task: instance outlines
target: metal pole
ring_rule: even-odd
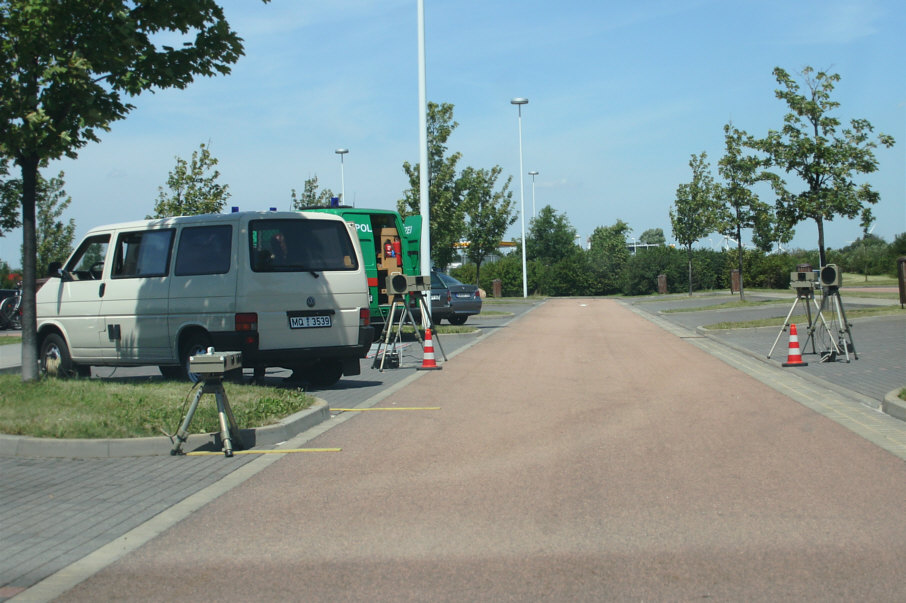
[[[534,170],[529,172],[532,177],[532,202],[533,216],[532,214],[533,220],[536,216],[535,193],[535,176],[539,174],[538,170]]]
[[[422,227],[420,251],[421,258],[421,274],[430,275],[431,266],[430,249],[430,228],[429,169],[427,117],[425,26],[424,0],[418,0],[418,71],[419,140],[420,164],[419,174],[420,192],[420,210],[422,217]]]
[[[518,113],[519,145],[520,194],[521,214],[522,257],[523,297],[527,299],[527,281],[526,258],[525,214],[524,193],[524,177],[523,156],[522,133],[521,106],[528,103],[528,99],[520,98],[511,99],[511,104],[517,105]]]
[[[339,148],[335,150],[335,153],[339,155],[341,159],[341,193],[340,200],[341,204],[345,204],[345,184],[344,161],[344,155],[348,153],[348,149],[344,148]]]

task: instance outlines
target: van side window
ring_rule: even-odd
[[[67,264],[63,271],[75,280],[99,280],[102,276],[110,235],[106,234],[91,237],[83,241],[79,248]]]
[[[249,225],[249,247],[252,270],[257,272],[280,271],[353,271],[359,269],[354,246],[345,223],[331,220],[295,219],[252,220]]]
[[[232,227],[228,225],[189,227],[182,229],[177,252],[175,268],[175,276],[183,276],[213,274],[223,274],[229,272],[231,264],[232,234]]]
[[[167,275],[173,234],[173,229],[162,230],[139,231],[120,234],[117,239],[112,274],[114,278],[157,277]]]

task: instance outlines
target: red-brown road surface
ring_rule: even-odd
[[[63,600],[226,601],[416,601],[789,600],[906,600],[906,520],[906,472],[902,461],[609,300],[553,300],[388,398],[382,406],[442,406],[442,411],[363,412],[325,432],[306,446],[343,448],[339,453],[288,455],[64,595]]]

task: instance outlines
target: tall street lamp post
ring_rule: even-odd
[[[341,160],[341,190],[340,203],[345,205],[345,185],[344,162],[344,155],[350,151],[346,148],[339,148],[335,150],[335,153],[339,155]]]
[[[540,173],[536,170],[534,170],[527,173],[532,176],[532,198],[533,220],[536,216],[535,197],[535,177]]]
[[[524,189],[524,178],[522,136],[521,106],[529,102],[527,98],[518,97],[511,100],[510,103],[516,105],[518,110],[519,142],[519,157],[520,189],[521,217],[522,255],[523,296],[527,299],[526,247],[525,224]]]

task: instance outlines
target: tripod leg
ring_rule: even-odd
[[[228,426],[234,448],[241,450],[246,448],[242,440],[241,433],[230,405],[226,394],[221,385],[220,389],[218,403],[218,410],[226,415]]]
[[[419,295],[419,301],[422,307],[422,312],[427,314],[428,318],[428,324],[432,331],[433,338],[433,342],[436,342],[437,346],[440,351],[444,361],[448,360],[443,349],[439,334],[435,331],[434,327],[433,318],[427,311],[427,304],[425,301],[424,296]]]
[[[851,327],[846,317],[842,301],[838,291],[835,296],[835,301],[838,307],[838,313],[841,319],[842,328],[841,333],[841,338],[843,338],[843,344],[844,348],[847,352],[847,358],[849,361],[849,356],[848,352],[850,347],[852,348],[854,358],[858,360],[858,357],[852,336]],[[848,336],[848,341],[843,337],[844,333]]]
[[[809,299],[813,299],[813,295],[811,295],[805,299],[805,305],[807,313],[809,328],[809,337],[803,347],[807,347],[808,339],[811,339],[812,349],[812,354],[816,354],[815,343],[814,338],[811,337],[814,321],[818,318],[813,316],[811,311],[811,307],[809,303]]]
[[[790,323],[790,319],[798,303],[800,298],[797,296],[792,305],[786,317],[783,325],[778,333],[772,346],[767,356],[768,360],[773,353],[776,346],[779,340],[781,335],[786,331]]]
[[[221,440],[225,457],[233,457],[233,449],[229,427],[225,411],[223,407],[221,394],[219,392],[215,394],[217,400],[218,415],[221,432]]]
[[[177,455],[181,453],[182,444],[186,442],[188,437],[188,427],[197,409],[200,400],[204,392],[205,387],[203,383],[198,385],[197,391],[185,417],[176,435],[176,442],[174,446],[171,450],[171,455]]]

